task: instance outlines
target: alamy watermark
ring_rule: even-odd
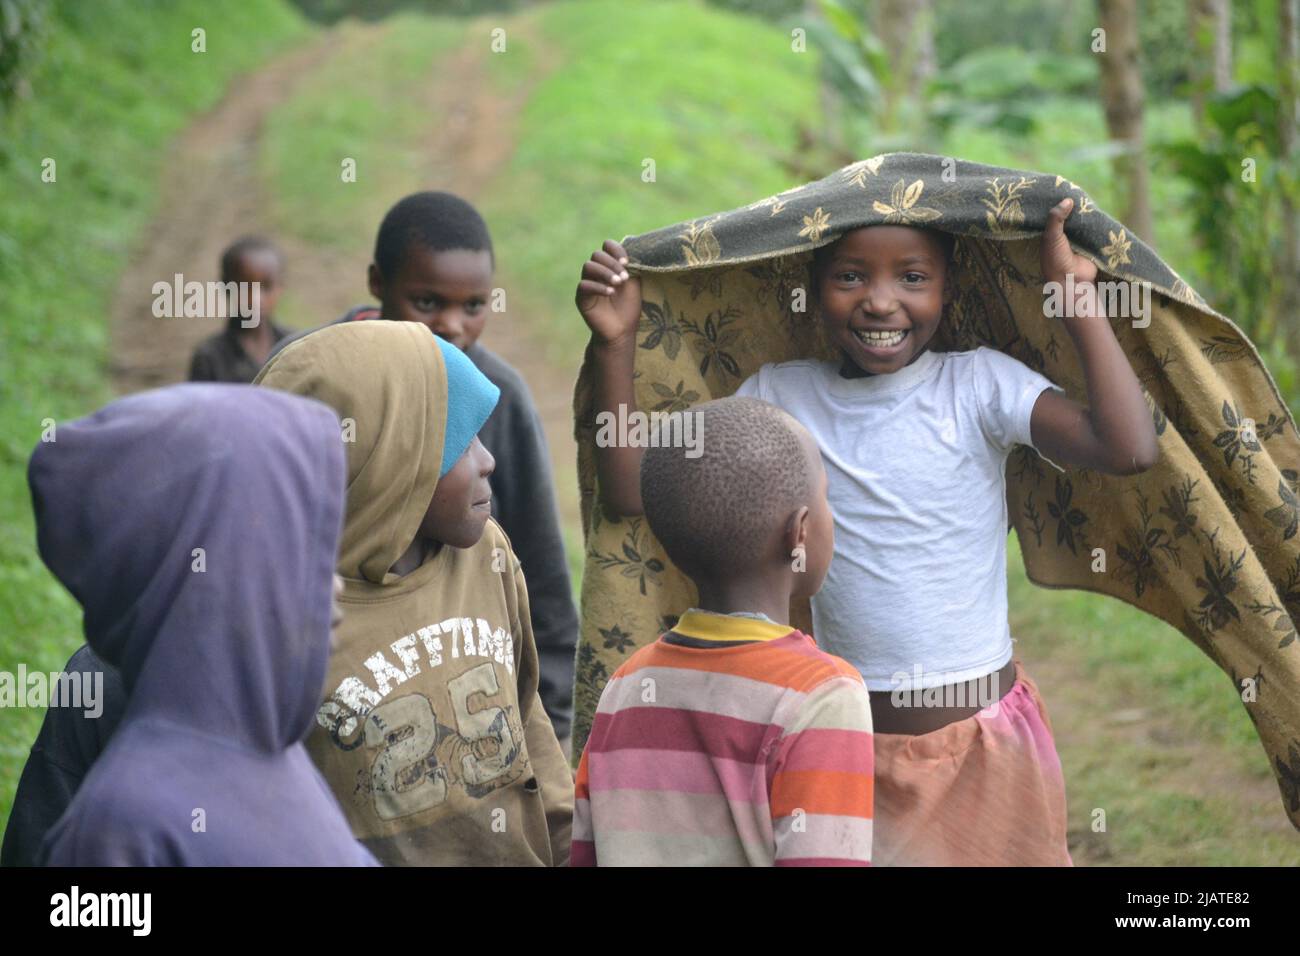
[[[702,414],[688,410],[667,412],[657,411],[648,413],[637,410],[629,412],[625,405],[619,404],[617,413],[605,410],[596,415],[597,432],[595,442],[598,447],[630,447],[649,448],[672,447],[685,449],[684,457],[692,459],[701,457],[704,430]]]
[[[25,665],[20,664],[16,673],[0,670],[0,709],[18,707],[66,707],[83,709],[86,718],[98,719],[103,713],[103,671],[77,673],[28,671]]]
[[[78,885],[72,885],[68,893],[57,893],[51,896],[50,925],[54,927],[119,927],[130,928],[134,936],[148,936],[151,931],[151,892],[114,893],[106,892],[82,892]]]
[[[986,712],[985,716],[994,716],[1001,697],[1000,688],[1000,672],[996,671],[975,679],[958,682],[936,682],[933,686],[923,687],[923,673],[920,664],[915,664],[911,675],[900,670],[891,676],[891,703],[893,707],[932,708],[955,708],[977,706]]]
[[[1049,281],[1044,284],[1044,315],[1049,318],[1074,317],[1078,314],[1089,315],[1103,314],[1108,317],[1131,319],[1133,328],[1147,328],[1151,323],[1151,283],[1144,281],[1108,281],[1075,283],[1073,274],[1067,274],[1064,282]]]
[[[159,281],[154,283],[151,290],[154,296],[152,311],[154,316],[160,318],[226,318],[239,317],[241,328],[254,328],[260,323],[261,293],[259,282],[185,281],[182,274],[176,273],[171,282]]]

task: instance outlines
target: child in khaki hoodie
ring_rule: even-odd
[[[386,865],[562,865],[568,861],[573,799],[573,778],[537,692],[538,666],[525,582],[509,540],[490,516],[492,457],[475,437],[496,403],[499,392],[460,351],[416,323],[350,323],[321,330],[290,345],[270,361],[255,383],[322,400],[339,414],[348,461],[347,509],[337,570],[346,583],[340,602],[344,611],[308,750],[343,807],[356,836]]]

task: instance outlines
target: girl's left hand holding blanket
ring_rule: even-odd
[[[1073,200],[1067,197],[1051,209],[1041,243],[1041,263],[1044,280],[1068,288],[1067,277],[1071,275],[1076,296],[1062,321],[1073,340],[1086,378],[1089,405],[1085,407],[1054,390],[1043,391],[1032,410],[1031,431],[1034,446],[1047,458],[1061,465],[1077,465],[1110,474],[1134,474],[1152,467],[1159,457],[1153,421],[1140,385],[1102,309],[1095,288],[1097,265],[1073,251],[1063,229],[1073,207]]]

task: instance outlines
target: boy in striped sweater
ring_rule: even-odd
[[[817,446],[808,432],[779,408],[755,399],[731,397],[689,409],[702,440],[699,457],[687,457],[681,448],[647,447],[641,466],[641,492],[647,522],[671,559],[698,587],[699,607],[688,610],[668,632],[630,657],[604,689],[578,771],[571,863],[581,865],[867,865],[872,843],[873,749],[870,698],[855,669],[785,623],[791,598],[810,598],[819,588],[832,558],[833,528],[827,497],[827,478]]]

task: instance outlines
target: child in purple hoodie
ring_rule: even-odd
[[[120,725],[43,845],[47,865],[376,865],[372,856],[354,840],[339,807],[302,746],[321,695],[330,648],[331,592],[344,504],[344,457],[336,415],[319,403],[275,391],[228,385],[180,385],[124,398],[83,419],[58,426],[54,441],[38,445],[29,467],[40,555],[82,605],[88,647],[119,671],[129,697]]]

